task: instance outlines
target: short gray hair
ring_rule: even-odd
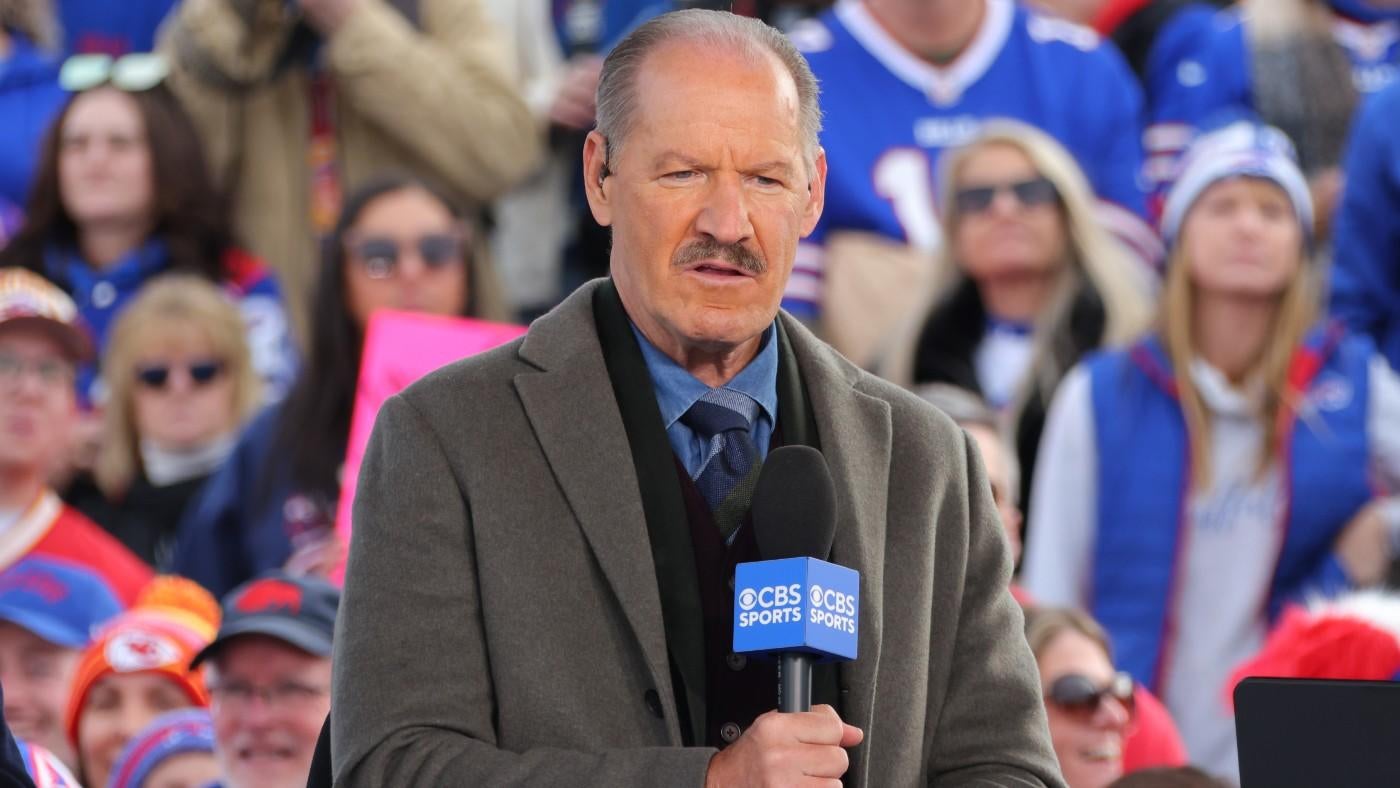
[[[641,25],[623,39],[607,56],[602,67],[597,94],[597,129],[606,139],[608,161],[619,150],[634,123],[636,110],[636,78],[645,59],[663,44],[682,41],[705,44],[757,58],[776,57],[793,79],[798,97],[804,156],[810,174],[818,146],[821,123],[818,82],[806,60],[783,33],[761,21],[726,12],[702,9],[687,9],[660,15]]]

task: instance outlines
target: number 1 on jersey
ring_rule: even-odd
[[[931,253],[938,249],[943,241],[934,195],[932,167],[929,157],[923,150],[909,147],[897,147],[886,151],[877,161],[872,172],[876,194],[889,202],[908,243],[918,250]]]

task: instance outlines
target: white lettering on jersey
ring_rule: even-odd
[[[1061,42],[1087,52],[1096,48],[1100,40],[1098,35],[1089,28],[1058,18],[1033,14],[1028,18],[1027,29],[1032,39],[1040,43]]]
[[[876,194],[891,203],[892,209],[905,234],[905,239],[912,247],[925,252],[934,252],[942,245],[942,235],[935,203],[931,163],[927,153],[916,148],[896,147],[888,150],[877,160],[872,173]]]
[[[914,139],[921,148],[942,149],[962,146],[971,140],[979,130],[981,123],[980,119],[971,114],[948,118],[933,117],[916,119],[914,127]]]

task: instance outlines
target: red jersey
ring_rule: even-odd
[[[127,607],[132,605],[153,576],[152,570],[117,540],[81,513],[65,504],[50,490],[45,489],[21,515],[19,519],[0,535],[0,569],[7,568],[22,558],[31,555],[50,557],[85,566],[106,581],[114,595]]]

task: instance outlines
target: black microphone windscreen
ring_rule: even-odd
[[[836,522],[835,489],[825,460],[820,452],[808,446],[795,445],[779,447],[770,452],[763,464],[751,500],[751,510],[759,554],[765,560],[799,557],[811,557],[826,560],[830,553]]]

